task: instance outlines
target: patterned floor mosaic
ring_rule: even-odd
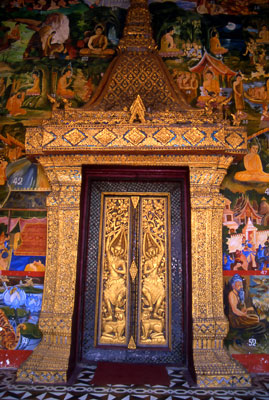
[[[147,385],[143,386],[125,385],[110,385],[99,387],[89,384],[94,374],[96,366],[83,366],[79,373],[71,385],[48,386],[37,384],[32,385],[20,384],[15,383],[16,370],[0,370],[0,399],[9,400],[25,399],[28,400],[84,400],[146,400],[172,400],[176,399],[193,400],[269,400],[269,375],[257,375],[253,376],[252,387],[247,389],[203,389],[196,387],[182,370],[172,367],[167,368],[170,378],[171,378],[169,387],[156,385],[154,386]]]

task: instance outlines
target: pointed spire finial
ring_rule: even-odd
[[[148,4],[146,0],[131,0],[129,9],[128,9],[125,26],[123,34],[123,38],[119,41],[119,47],[120,51],[152,51],[158,48],[157,47],[155,41],[153,40],[151,24],[151,18],[148,7]]]

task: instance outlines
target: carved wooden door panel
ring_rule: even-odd
[[[170,193],[149,193],[137,192],[135,193],[102,193],[101,200],[101,216],[99,245],[98,288],[96,322],[96,345],[124,346],[133,349],[140,347],[169,347],[170,298]]]
[[[165,180],[158,181],[133,179],[119,181],[114,178],[111,182],[107,179],[90,181],[87,187],[85,213],[85,229],[83,268],[84,272],[81,276],[81,284],[84,288],[81,303],[81,322],[79,330],[80,359],[87,362],[99,360],[125,362],[175,363],[185,366],[186,354],[186,340],[184,336],[184,306],[186,293],[184,293],[185,275],[184,252],[182,239],[184,235],[183,210],[183,201],[184,195],[181,182]]]

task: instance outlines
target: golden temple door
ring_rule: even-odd
[[[81,359],[93,361],[99,360],[114,361],[169,363],[185,364],[186,355],[184,333],[187,328],[186,319],[183,327],[185,295],[186,271],[184,263],[183,248],[184,235],[183,206],[184,191],[180,181],[140,180],[100,180],[91,181],[86,190],[87,203],[86,208],[87,236],[84,240],[85,253],[83,282],[85,286],[82,313]]]
[[[170,282],[170,197],[169,193],[143,193],[139,192],[131,193],[102,193],[101,204],[102,215],[101,219],[99,249],[100,253],[98,270],[99,274],[99,280],[96,320],[96,345],[104,344],[125,346],[132,349],[143,346],[160,347],[169,347],[170,320],[169,316]]]

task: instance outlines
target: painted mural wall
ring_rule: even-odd
[[[50,118],[52,110],[68,107],[82,107],[89,102],[116,52],[117,45],[122,35],[129,0],[1,0],[0,9],[0,247],[0,366],[18,366],[30,353],[41,339],[38,320],[42,302],[43,282],[46,266],[46,197],[51,188],[40,166],[26,158],[24,144],[26,127],[40,124],[41,120]],[[261,372],[269,371],[268,342],[269,304],[268,284],[269,278],[269,110],[269,7],[266,0],[199,0],[193,1],[171,1],[149,2],[153,30],[159,53],[175,81],[177,89],[191,106],[204,110],[206,115],[221,111],[224,119],[234,126],[245,125],[249,140],[249,152],[239,164],[232,165],[222,185],[222,192],[226,200],[223,218],[223,263],[225,312],[230,324],[230,330],[225,343],[229,352],[251,371]]]

